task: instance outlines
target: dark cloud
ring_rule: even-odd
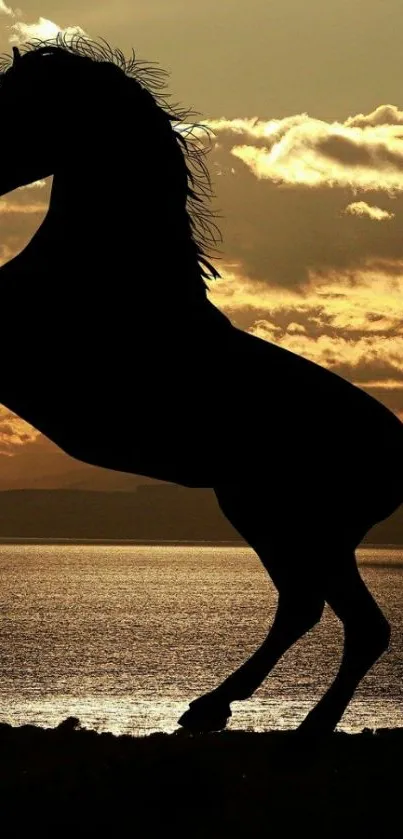
[[[385,273],[396,273],[395,265],[401,270],[403,247],[401,220],[403,205],[403,144],[401,124],[402,114],[396,107],[386,105],[367,116],[360,114],[357,120],[360,124],[366,121],[365,127],[354,126],[353,116],[344,123],[328,123],[303,114],[265,121],[256,119],[214,120],[211,124],[218,138],[211,157],[218,202],[222,209],[225,243],[231,259],[240,262],[245,275],[280,287],[297,289],[305,286],[312,274],[328,273],[332,269],[345,271],[382,263]],[[374,229],[373,221],[388,218],[388,224]],[[346,214],[346,206],[356,210]],[[357,200],[365,195],[365,202]]]
[[[216,203],[222,215],[220,223],[224,241],[221,249],[224,259],[239,264],[243,273],[250,278],[288,289],[297,289],[307,285],[311,273],[353,269],[366,266],[370,262],[383,262],[383,270],[388,273],[387,261],[393,271],[393,262],[403,260],[403,196],[398,196],[392,200],[375,191],[366,193],[366,201],[396,215],[385,225],[375,225],[370,218],[349,216],[344,215],[345,207],[358,197],[354,191],[343,188],[317,188],[313,190],[298,186],[279,186],[270,181],[257,179],[246,165],[232,158],[229,145],[225,148],[221,137],[222,146],[211,154],[211,160],[218,163],[223,174],[214,176]]]
[[[399,171],[403,170],[403,143],[401,150],[393,150],[389,148],[386,142],[374,142],[368,143],[343,136],[329,136],[315,142],[315,146],[316,152],[330,158],[338,163],[348,167],[367,167],[372,169],[376,169],[386,167],[391,167]]]

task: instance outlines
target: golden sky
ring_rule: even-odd
[[[210,287],[212,299],[242,327],[315,360],[365,388],[403,417],[403,53],[401,43],[401,0],[250,0],[203,0],[202,4],[185,0],[137,0],[46,2],[25,1],[19,9],[0,0],[0,52],[33,36],[54,36],[59,28],[79,27],[92,38],[102,37],[129,54],[133,46],[139,58],[157,61],[170,72],[170,89],[174,101],[194,108],[216,133],[209,161],[224,240],[217,266],[224,276]],[[7,475],[33,475],[68,467],[69,459],[4,409],[0,417],[0,444]],[[46,213],[50,182],[5,195],[0,201],[0,258],[3,263],[26,244]],[[40,102],[41,109],[51,111],[52,103]]]

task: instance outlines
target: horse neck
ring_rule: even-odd
[[[18,311],[22,350],[11,359],[2,381],[1,402],[24,417],[34,417],[24,409],[40,393],[44,401],[53,390],[49,386],[54,365],[74,371],[106,352],[109,364],[122,364],[122,359],[134,358],[137,366],[162,350],[161,358],[182,357],[184,345],[189,355],[204,357],[204,346],[213,344],[230,324],[226,317],[208,301],[197,262],[184,259],[179,244],[177,250],[164,235],[158,238],[153,218],[133,220],[133,205],[141,205],[141,195],[137,201],[134,185],[126,191],[96,179],[86,178],[72,171],[54,174],[49,210],[42,224],[26,248],[16,257],[0,269],[6,300],[5,311]],[[4,328],[13,336],[15,328],[11,317]],[[32,367],[20,363],[25,354],[30,358]]]
[[[22,321],[26,322],[24,333],[28,341],[34,324],[36,335],[53,333],[52,320],[60,327],[60,337],[64,329],[73,330],[78,340],[81,333],[92,331],[95,338],[97,329],[129,331],[134,341],[148,341],[151,334],[160,335],[162,340],[170,340],[175,333],[206,331],[203,325],[217,319],[208,300],[198,264],[183,254],[180,232],[175,246],[172,240],[176,234],[171,225],[159,235],[157,206],[157,222],[150,216],[140,216],[135,208],[145,206],[141,196],[136,195],[136,185],[128,177],[123,190],[121,178],[92,177],[91,171],[81,172],[78,167],[54,174],[48,213],[42,224],[26,248],[13,260],[0,269],[4,287],[10,290],[10,306],[21,308],[20,299],[23,303]]]
[[[90,266],[92,274],[112,272],[115,289],[123,287],[138,299],[151,295],[153,304],[160,298],[166,306],[169,300],[182,301],[188,305],[201,305],[206,299],[206,291],[193,242],[184,220],[170,208],[169,197],[149,194],[136,173],[132,173],[129,166],[122,165],[105,177],[88,169],[79,176],[78,166],[54,175],[48,215],[45,227],[47,247],[65,247],[72,255],[76,266]]]

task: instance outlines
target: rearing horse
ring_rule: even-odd
[[[382,404],[337,375],[293,353],[239,330],[208,300],[205,278],[218,276],[206,257],[204,232],[208,219],[206,180],[197,177],[198,156],[178,128],[179,112],[167,106],[141,65],[104,45],[78,38],[68,43],[60,36],[51,42],[31,42],[0,65],[0,111],[3,119],[0,195],[53,174],[51,196],[47,216],[25,249],[1,268],[3,346],[9,351],[1,375],[0,401],[69,453],[84,462],[195,487],[212,487],[224,514],[257,553],[278,590],[278,608],[272,628],[259,650],[212,692],[195,700],[178,722],[189,730],[208,731],[225,727],[233,701],[250,697],[287,649],[319,621],[326,601],[344,625],[345,641],[340,669],[334,682],[300,727],[303,731],[329,732],[337,725],[361,678],[389,645],[390,627],[359,575],[354,551],[371,526],[390,515],[403,502],[403,425]]]

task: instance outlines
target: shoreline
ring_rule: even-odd
[[[144,545],[157,546],[206,546],[249,547],[246,543],[241,540],[181,540],[177,539],[171,540],[165,539],[111,539],[103,538],[99,539],[91,538],[47,537],[0,537],[0,544],[28,544],[39,545],[43,544],[66,545],[127,545],[140,546]]]
[[[0,537],[0,545],[14,544],[17,545],[94,545],[116,546],[120,545],[147,546],[174,546],[195,547],[199,546],[214,547],[228,547],[251,548],[248,544],[241,539],[229,540],[208,540],[150,539],[110,538],[112,539],[102,538],[98,539],[92,538],[48,537]],[[358,550],[367,549],[378,549],[383,550],[388,549],[399,550],[403,550],[403,543],[363,543],[359,545]]]

